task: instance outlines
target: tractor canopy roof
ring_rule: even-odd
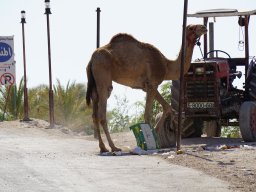
[[[256,8],[255,10],[247,11],[239,11],[236,9],[211,9],[207,10],[199,11],[193,14],[187,14],[187,17],[195,17],[199,18],[210,17],[224,17],[241,16],[245,16],[256,15]]]

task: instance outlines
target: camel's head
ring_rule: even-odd
[[[189,42],[194,44],[198,38],[199,38],[203,35],[207,33],[207,28],[203,25],[198,24],[196,25],[188,25],[186,29],[187,37],[187,39]]]

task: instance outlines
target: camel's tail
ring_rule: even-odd
[[[87,80],[88,78],[87,86],[86,99],[87,105],[90,105],[93,91],[96,87],[95,80],[93,76],[91,66],[92,68],[92,62],[90,61],[87,67]]]

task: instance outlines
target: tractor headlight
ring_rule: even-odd
[[[195,74],[200,75],[204,74],[205,70],[204,67],[197,67],[195,70]]]

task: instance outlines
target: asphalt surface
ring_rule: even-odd
[[[95,141],[88,141],[85,137],[81,137],[65,134],[57,130],[38,128],[26,128],[1,126],[0,121],[0,191],[3,192],[92,192],[112,192],[119,191],[126,192],[130,191],[147,192],[151,191],[158,192],[177,192],[191,192],[195,191],[200,192],[222,192],[230,191],[228,188],[228,183],[206,175],[201,172],[191,169],[171,164],[155,156],[139,156],[135,155],[117,156],[100,156],[98,153],[98,143]]]

